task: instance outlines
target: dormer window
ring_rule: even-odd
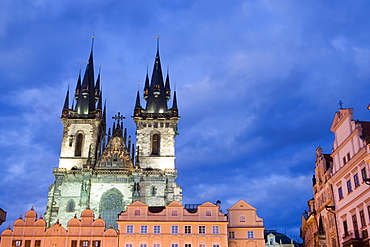
[[[134,212],[135,217],[136,216],[140,216],[140,212],[141,213],[139,209],[135,209]]]
[[[211,210],[206,210],[205,215],[208,216],[212,216],[212,214]]]

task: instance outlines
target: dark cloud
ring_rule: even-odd
[[[257,209],[266,226],[298,237],[301,214],[306,207],[306,201],[312,197],[311,182],[314,164],[314,153],[317,146],[322,145],[325,152],[330,152],[333,135],[329,129],[340,99],[346,107],[355,107],[355,117],[366,120],[370,74],[370,33],[368,29],[370,7],[366,1],[328,1],[315,3],[291,1],[220,1],[216,5],[211,1],[152,1],[148,2],[112,1],[56,1],[51,4],[47,1],[4,1],[0,10],[0,69],[2,92],[0,99],[1,116],[0,153],[2,158],[0,188],[0,206],[9,212],[4,228],[33,205],[40,214],[45,210],[47,188],[53,181],[52,169],[57,166],[62,128],[59,117],[68,83],[74,88],[80,67],[85,67],[91,44],[90,36],[95,32],[94,52],[96,69],[102,67],[103,92],[107,99],[108,116],[121,112],[127,117],[126,125],[134,136],[134,124],[130,121],[138,83],[144,81],[147,65],[152,69],[158,32],[160,36],[162,66],[170,66],[171,81],[176,84],[181,119],[179,125],[180,136],[176,137],[177,152],[178,182],[184,189],[184,203],[222,200],[224,210],[240,199],[244,199]]]

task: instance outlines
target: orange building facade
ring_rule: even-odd
[[[230,246],[260,247],[265,246],[263,220],[257,216],[256,209],[241,200],[228,209],[228,214],[221,213],[219,206],[209,202],[193,207],[186,207],[175,201],[164,207],[150,206],[138,201],[128,205],[125,211],[118,215],[118,232],[112,228],[106,229],[105,221],[100,218],[95,219],[94,212],[88,208],[81,213],[80,220],[76,216],[69,220],[66,229],[58,221],[51,227],[47,229],[45,220],[41,217],[37,220],[37,213],[32,209],[27,212],[24,219],[20,218],[14,222],[13,229],[9,228],[2,233],[0,247],[11,247],[15,246],[32,247],[47,247],[51,246],[66,247],[193,247],[225,247]]]

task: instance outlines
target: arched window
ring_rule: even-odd
[[[101,198],[100,201],[100,211],[102,219],[106,222],[106,228],[109,228],[111,224],[112,225],[114,229],[118,229],[116,221],[117,219],[117,215],[122,211],[124,206],[123,201],[123,196],[121,192],[117,189],[116,188],[112,188],[104,193]]]
[[[82,151],[83,135],[84,134],[79,133],[81,134],[78,134],[76,142],[75,151],[75,156],[77,157],[81,157]]]
[[[74,200],[70,200],[67,205],[67,212],[74,212],[75,208],[75,204]]]
[[[159,134],[154,134],[152,137],[152,155],[159,155],[160,142],[160,138]]]

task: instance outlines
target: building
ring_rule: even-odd
[[[370,145],[370,122],[364,121],[354,120],[352,108],[345,109],[341,108],[335,113],[330,130],[334,133],[334,139],[332,152],[330,156],[322,154],[321,147],[316,152],[316,159],[315,178],[313,179],[314,197],[306,221],[302,221],[302,228],[301,235],[305,240],[306,246],[369,246],[369,240],[368,236],[370,225],[370,188],[366,183],[369,171]],[[316,224],[316,228],[308,226],[311,224]],[[309,239],[316,239],[310,242]]]
[[[14,222],[13,229],[9,228],[2,233],[0,247],[18,246],[31,247],[47,247],[51,246],[70,247],[117,247],[220,247],[233,246],[260,247],[264,246],[263,221],[256,213],[256,209],[241,199],[229,209],[227,215],[220,211],[220,202],[213,204],[209,202],[182,206],[182,189],[175,181],[177,174],[175,163],[175,138],[177,134],[177,124],[179,120],[176,92],[173,93],[172,108],[167,107],[171,94],[169,74],[164,81],[162,71],[159,50],[157,50],[151,80],[146,73],[143,97],[146,101],[146,106],[142,108],[139,91],[137,95],[132,118],[136,125],[136,145],[132,143],[131,139],[123,125],[123,116],[119,113],[113,117],[113,126],[106,131],[107,120],[106,115],[106,105],[103,108],[100,72],[95,82],[93,53],[91,49],[87,67],[83,76],[79,74],[74,95],[75,103],[70,104],[69,90],[67,91],[61,117],[64,128],[58,169],[54,167],[55,182],[49,187],[47,204],[45,216],[38,219],[36,212],[32,209],[27,212],[24,219],[22,217]]]
[[[331,247],[339,246],[338,240],[336,218],[333,209],[334,201],[334,197],[331,180],[333,164],[333,158],[328,154],[324,154],[321,147],[317,147],[316,151],[315,174],[312,178],[314,198],[308,201],[309,212],[306,211],[302,216],[302,220],[301,235],[304,241],[305,246],[333,246]]]
[[[268,247],[298,247],[299,245],[291,239],[284,234],[278,232],[274,230],[265,230],[264,232],[265,242],[265,246]]]
[[[101,219],[94,219],[94,214],[92,210],[86,208],[81,214],[81,218],[78,220],[76,216],[70,219],[66,225],[67,229],[62,226],[58,220],[55,224],[47,229],[46,222],[41,216],[37,219],[37,214],[32,207],[25,215],[24,219],[21,217],[13,223],[13,231],[9,228],[2,232],[0,247],[22,246],[25,247],[43,247],[52,246],[65,247],[90,246],[94,247],[113,246],[118,246],[117,231],[111,228],[105,230],[105,222]]]
[[[118,231],[112,228],[106,229],[106,225],[103,219],[95,217],[94,212],[90,209],[85,209],[81,214],[80,219],[75,216],[68,221],[65,229],[58,220],[51,228],[46,228],[46,222],[42,217],[38,218],[36,212],[32,209],[25,214],[25,218],[20,218],[14,222],[13,230],[9,228],[2,233],[0,247],[22,246],[27,247],[46,247],[50,246],[67,247],[159,247],[223,247],[232,246],[261,247],[265,246],[263,220],[257,216],[256,209],[241,200],[228,209],[229,215],[220,212],[220,203],[214,204],[209,202],[191,207],[186,207],[175,201],[165,206],[149,206],[139,201],[133,203],[127,206],[125,211],[121,212],[117,217]]]
[[[70,104],[69,91],[67,92],[61,118],[64,127],[59,162],[59,167],[54,169],[55,182],[49,187],[48,200],[45,217],[48,227],[52,226],[58,219],[64,226],[74,214],[79,214],[88,207],[97,215],[101,216],[107,223],[117,229],[116,216],[128,205],[138,200],[151,206],[163,206],[173,201],[182,202],[182,189],[175,181],[177,174],[175,166],[175,137],[177,133],[177,123],[179,118],[175,91],[171,109],[167,104],[171,97],[170,81],[168,73],[164,83],[159,52],[157,49],[151,80],[147,72],[144,90],[145,107],[141,107],[139,91],[136,100],[133,118],[136,124],[136,146],[131,143],[131,139],[123,125],[123,117],[120,113],[113,117],[114,123],[106,135],[106,107],[103,108],[100,71],[96,81],[94,77],[94,66],[93,51],[91,50],[86,69],[82,80],[81,73],[78,77],[74,97],[76,104]]]

